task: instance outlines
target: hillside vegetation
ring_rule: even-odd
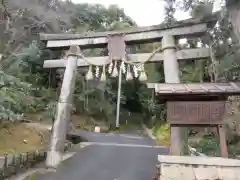
[[[126,15],[122,9],[114,5],[107,8],[98,4],[94,5],[84,4],[74,4],[70,1],[46,0],[7,0],[1,7],[0,12],[4,12],[5,18],[5,23],[0,24],[0,52],[3,56],[1,61],[0,82],[0,119],[2,124],[10,123],[26,119],[40,122],[47,119],[50,121],[54,117],[57,99],[60,91],[63,74],[63,70],[49,69],[43,69],[43,64],[44,60],[58,58],[62,56],[62,52],[52,51],[48,50],[38,39],[38,33],[42,32],[51,33],[64,33],[69,32],[76,33],[96,31],[115,30],[136,26],[138,25],[130,18]],[[208,32],[206,36],[198,39],[187,39],[186,44],[178,44],[177,49],[195,48],[199,46],[208,46],[212,45],[212,59],[194,61],[185,61],[180,63],[181,77],[181,82],[202,82],[234,80],[239,80],[239,53],[237,44],[234,40],[234,33],[229,16],[230,8],[223,6],[221,10],[221,16],[216,26]],[[155,102],[154,92],[146,88],[145,84],[136,79],[129,81],[123,80],[122,84],[121,113],[120,124],[130,124],[135,126],[144,123],[152,128],[160,143],[165,144],[169,144],[169,129],[166,123],[166,108],[164,103]],[[93,81],[86,81],[84,77],[86,69],[79,69],[74,97],[74,113],[82,123],[76,123],[79,127],[84,129],[88,126],[83,119],[87,116],[92,125],[97,124],[104,124],[105,126],[114,125],[116,111],[117,91],[117,78],[108,78],[106,82],[102,83],[97,80]],[[239,144],[239,122],[238,113],[239,104],[234,101],[232,105],[234,109],[226,123],[229,125],[228,134],[228,144]],[[207,18],[212,12],[209,13],[208,3],[194,2],[179,4],[183,8],[190,10],[195,18]],[[148,82],[164,82],[163,64],[148,64],[144,66],[148,76]],[[177,2],[172,0],[165,0],[166,4],[165,11],[165,19],[161,26],[168,26],[176,22],[176,20],[173,15],[178,7]],[[151,52],[161,44],[158,43],[151,43],[138,46],[129,46],[127,51],[131,53],[146,52]],[[96,49],[92,50],[83,50],[85,56],[96,56],[106,53],[106,49]],[[39,118],[33,120],[29,114],[39,114]],[[210,133],[205,131],[205,135]]]

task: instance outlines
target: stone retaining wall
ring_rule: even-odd
[[[21,173],[25,171],[30,168],[31,168],[40,163],[45,161],[47,156],[47,150],[45,149],[41,149],[43,150],[38,150],[30,152],[23,153],[17,154],[13,154],[7,155],[7,154],[0,159],[0,180],[9,178],[10,177],[19,173]],[[65,153],[67,151],[73,147],[72,143],[66,143],[64,149]]]
[[[47,154],[45,150],[38,150],[36,151],[18,154],[9,155],[5,155],[2,159],[3,160],[0,165],[0,179],[5,179],[11,177],[11,176],[26,170],[27,169],[32,167],[39,163],[44,161],[46,158],[46,156]]]
[[[240,180],[240,160],[222,158],[218,157],[203,157],[197,156],[199,157],[181,156],[163,156],[159,155],[158,158],[160,165],[159,167],[160,175],[159,179],[162,180]]]

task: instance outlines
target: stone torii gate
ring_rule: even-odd
[[[53,128],[53,133],[51,141],[51,147],[48,153],[47,165],[51,167],[55,167],[60,163],[63,149],[63,146],[67,131],[67,125],[70,115],[73,93],[75,85],[76,71],[78,67],[88,66],[92,64],[101,66],[109,63],[113,60],[116,61],[125,61],[125,52],[121,52],[117,51],[119,44],[123,44],[119,47],[125,49],[125,45],[132,44],[130,45],[152,42],[162,42],[161,52],[157,52],[153,57],[151,53],[129,54],[127,55],[132,63],[144,63],[148,58],[149,62],[158,62],[163,61],[164,67],[165,83],[180,83],[179,73],[178,60],[183,60],[194,59],[199,60],[210,57],[210,53],[208,48],[187,49],[180,50],[176,50],[175,40],[180,38],[191,37],[200,37],[208,30],[208,26],[216,21],[212,19],[204,22],[196,19],[188,19],[177,23],[176,25],[169,27],[155,26],[139,28],[134,28],[127,30],[115,32],[105,32],[76,34],[40,34],[40,39],[46,43],[46,47],[52,49],[65,50],[69,47],[69,51],[66,54],[66,59],[45,60],[44,64],[44,68],[66,68],[63,81],[56,117]],[[112,49],[108,47],[109,51],[109,56],[101,57],[84,57],[81,53],[80,49],[93,48],[103,48],[108,46],[112,47]],[[171,144],[171,150],[176,155],[181,155],[181,150],[177,147],[181,147],[182,141],[180,129],[179,127],[173,127],[171,130],[172,138],[174,138],[174,144]],[[122,41],[109,45],[109,36],[114,36],[116,35],[122,35]],[[113,56],[117,54],[117,58]],[[110,51],[116,51],[113,53]]]

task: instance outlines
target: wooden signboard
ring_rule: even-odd
[[[169,124],[186,125],[214,125],[221,124],[223,123],[223,119],[225,112],[225,101],[173,101],[168,101],[167,104],[167,117]]]

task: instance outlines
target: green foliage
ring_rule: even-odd
[[[117,5],[112,5],[107,8],[106,9],[103,5],[97,4],[93,5],[89,4],[78,4],[68,3],[67,2],[66,7],[75,15],[71,17],[74,25],[74,29],[78,32],[94,31],[98,31],[109,30],[119,29],[132,26],[135,24],[130,17],[126,16],[122,8],[121,10]]]
[[[232,144],[228,145],[228,150],[230,157],[234,158],[238,157],[236,158],[239,158],[240,152],[240,142],[239,142],[235,144]]]
[[[27,98],[26,94],[25,96],[25,91],[29,89],[31,85],[24,82],[22,82],[18,79],[12,76],[8,75],[1,71],[0,74],[1,82],[0,97],[1,95],[0,105],[1,109],[0,111],[1,115],[0,116],[1,120],[9,120],[13,121],[19,118],[18,114],[14,114],[17,113],[22,113],[27,107],[27,100],[24,103],[24,98],[27,99]],[[36,104],[36,101],[33,101],[34,104]],[[28,97],[32,99],[31,95]]]
[[[164,9],[165,11],[165,17],[164,22],[166,25],[170,25],[174,24],[177,20],[175,19],[174,14],[176,10],[176,8],[175,4],[176,0],[164,0],[166,4]]]
[[[157,139],[157,142],[162,145],[170,145],[170,128],[168,124],[167,123],[157,122],[153,127],[153,131],[154,135]]]
[[[203,65],[203,62],[199,61],[198,62],[194,61],[195,62],[183,64],[185,65],[181,67],[180,68],[180,72],[181,72],[180,74],[181,82],[187,83],[198,82],[203,81],[204,69],[205,69]]]
[[[195,148],[197,151],[198,152],[205,154],[209,156],[219,156],[219,140],[217,138],[209,136],[210,137],[205,137],[201,138],[201,140],[199,142],[195,143],[190,143],[191,147]]]
[[[41,51],[40,47],[38,43],[33,41],[33,43],[27,48],[22,49],[18,56],[13,58],[15,58],[11,65],[4,71],[0,71],[0,83],[1,87],[0,92],[1,101],[0,99],[1,114],[0,118],[3,120],[10,120],[12,121],[21,119],[23,117],[21,114],[29,112],[35,112],[44,110],[46,105],[52,98],[50,91],[43,86],[48,87],[42,83],[48,82],[48,77],[49,73],[44,71],[42,67],[43,63],[43,59],[42,58],[46,55],[46,51]]]
[[[217,137],[207,136],[206,137],[202,137],[199,142],[190,143],[191,147],[195,147],[198,152],[203,153],[209,156],[220,156],[220,148],[219,141]],[[228,144],[228,152],[230,157],[234,158],[238,158],[238,157],[240,154],[240,142],[236,142],[238,143]]]
[[[22,79],[23,80],[28,82],[32,84],[40,84],[44,86],[48,86],[47,82],[49,79],[49,70],[43,69],[44,58],[45,59],[50,58],[50,59],[54,57],[54,55],[50,50],[44,49],[43,50],[43,45],[36,41],[32,41],[32,43],[26,48],[21,49],[21,50],[17,56],[13,58],[11,65],[4,69],[5,71],[6,72],[11,74]],[[28,75],[31,74],[31,76]]]

